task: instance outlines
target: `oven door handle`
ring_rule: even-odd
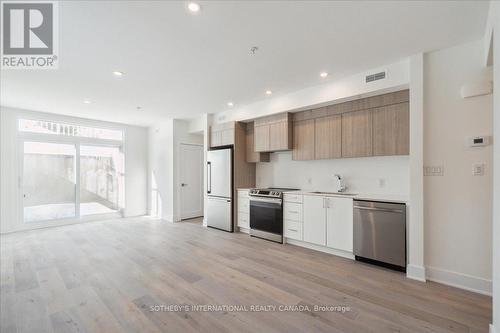
[[[281,206],[282,201],[281,199],[269,198],[268,198],[250,197],[250,202],[254,201],[259,202],[273,203],[280,204]]]

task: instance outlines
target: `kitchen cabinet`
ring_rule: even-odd
[[[250,122],[246,124],[246,161],[250,163],[263,162],[270,162],[270,153],[256,152],[254,146],[254,123]]]
[[[326,244],[326,215],[325,198],[321,196],[312,196],[304,195],[303,200],[303,240],[310,243],[325,246]]]
[[[284,236],[288,239],[303,240],[303,212],[302,195],[289,194],[285,194],[284,197],[283,218],[284,220]]]
[[[327,241],[327,246],[333,248],[349,252],[353,251],[353,198],[328,197],[326,198],[327,216],[327,225],[326,229]]]
[[[233,145],[235,141],[235,122],[230,122],[228,123],[218,124],[210,127],[210,147],[218,147],[230,145]]]
[[[287,150],[292,149],[292,126],[291,115],[287,113],[256,119],[254,122],[254,150],[257,152],[267,152]]]
[[[248,230],[250,228],[249,221],[249,201],[248,190],[244,190],[240,189],[237,192],[237,214],[238,218],[237,221],[237,225],[240,229],[241,232],[241,228]]]
[[[409,155],[409,103],[406,102],[373,109],[372,111],[373,123],[373,155],[376,156],[401,155]]]
[[[295,121],[293,123],[293,147],[292,156],[293,160],[310,160],[314,159],[315,155],[315,119],[309,119],[311,120]]]
[[[351,198],[329,196],[303,195],[303,240],[307,242],[349,252],[353,252],[353,199]]]
[[[341,114],[342,130],[342,157],[346,158],[351,157],[359,157],[372,156],[372,110],[363,110]]]
[[[333,159],[342,157],[342,119],[341,115],[334,115],[315,119],[314,130],[314,159]]]

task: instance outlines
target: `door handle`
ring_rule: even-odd
[[[211,192],[211,162],[207,162],[207,193],[210,194]]]
[[[181,186],[184,187],[188,185],[189,184],[183,183],[181,183]]]

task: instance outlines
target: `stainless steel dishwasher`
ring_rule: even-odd
[[[401,271],[406,271],[406,204],[358,200],[354,200],[354,207],[353,216],[354,220],[353,231],[354,237],[353,242],[354,254],[357,260],[376,264]]]

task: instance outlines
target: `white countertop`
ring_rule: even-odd
[[[285,193],[305,195],[321,196],[344,197],[363,200],[369,200],[389,202],[404,203],[406,204],[409,200],[408,196],[403,195],[385,194],[370,194],[366,193],[354,194],[350,194],[349,192],[345,193],[325,192],[321,193],[314,193],[314,191],[291,191],[289,192],[283,192]]]
[[[368,200],[388,202],[403,203],[407,204],[409,201],[408,195],[386,194],[381,194],[361,193],[351,194],[348,192],[344,193],[326,192],[318,193],[314,193],[314,191],[285,191],[284,193],[319,196],[344,197],[363,200]],[[238,188],[237,191],[247,191],[253,188]]]

